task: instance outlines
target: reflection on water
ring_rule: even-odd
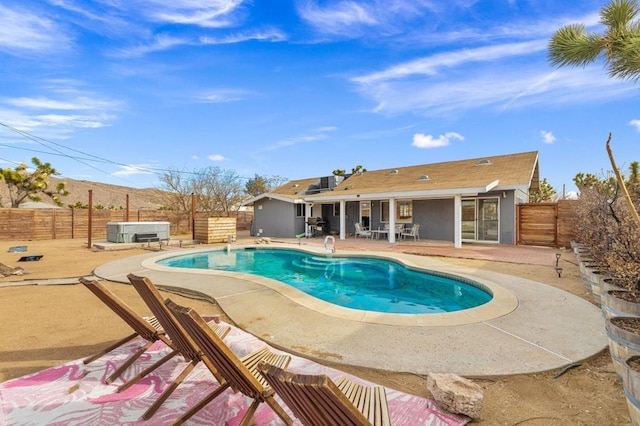
[[[223,270],[253,274],[275,279],[295,287],[313,296],[331,303],[355,309],[383,312],[408,314],[453,312],[478,306],[491,301],[491,295],[481,289],[454,277],[415,271],[389,260],[356,257],[350,258],[315,255],[293,250],[265,249],[214,251],[173,257],[159,261],[162,265],[174,267]]]

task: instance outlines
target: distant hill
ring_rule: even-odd
[[[126,196],[129,195],[129,206],[130,210],[149,209],[157,210],[164,205],[162,191],[155,188],[151,188],[141,189],[81,180],[51,178],[51,186],[54,187],[61,181],[65,183],[65,186],[71,194],[63,198],[63,207],[67,207],[79,202],[84,205],[88,204],[89,198],[89,190],[92,190],[92,198],[93,206],[103,205],[106,209],[112,206],[117,209],[126,207]],[[7,185],[0,181],[0,197],[3,207],[10,207],[10,202]],[[51,204],[53,204],[49,198],[44,196],[41,201]]]

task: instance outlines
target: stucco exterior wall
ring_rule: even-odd
[[[415,200],[413,204],[413,223],[420,223],[420,238],[433,240],[450,241],[454,240],[454,199],[434,199],[432,200]]]
[[[294,204],[276,200],[263,199],[256,202],[254,206],[254,219],[251,236],[291,238],[304,231],[305,227],[304,218],[296,218],[296,207]]]

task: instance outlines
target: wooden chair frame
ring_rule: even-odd
[[[219,387],[216,391],[206,397],[173,424],[180,425],[230,386],[235,392],[239,392],[254,400],[241,421],[240,426],[251,424],[256,410],[261,403],[266,402],[283,421],[288,425],[292,424],[292,420],[274,398],[274,392],[265,379],[258,371],[257,367],[260,362],[266,362],[284,368],[289,364],[291,357],[287,355],[279,355],[270,351],[266,346],[239,359],[222,340],[219,336],[212,332],[200,315],[193,309],[181,306],[169,299],[166,303],[168,308],[187,331],[202,351],[207,366],[214,366],[225,381],[224,385]]]
[[[98,281],[82,277],[78,280],[135,331],[134,333],[107,347],[95,354],[83,360],[84,364],[88,364],[127,343],[137,337],[144,339],[145,343],[135,352],[119,367],[110,375],[105,379],[105,383],[109,384],[113,382],[139,358],[155,342],[161,340],[170,347],[174,346],[155,317],[143,317],[137,313],[115,294]]]
[[[159,361],[137,375],[119,388],[118,392],[124,390],[150,373],[169,359],[179,354],[189,363],[177,377],[165,390],[149,409],[141,416],[148,421],[162,404],[183,381],[193,369],[202,359],[200,350],[192,339],[165,305],[165,300],[156,287],[149,278],[128,274],[128,279],[160,323],[171,340],[174,350]],[[205,324],[206,328],[221,339],[229,332],[230,327],[215,324],[215,320]],[[221,385],[224,380],[213,368],[211,371]]]
[[[262,363],[257,367],[267,381],[302,423],[309,426],[324,425],[359,426],[363,425],[386,426],[391,425],[385,390],[382,386],[366,386],[358,384],[344,377],[339,379],[334,383],[327,375],[315,375],[295,374],[287,371],[277,366]]]

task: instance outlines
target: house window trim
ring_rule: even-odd
[[[294,205],[296,205],[296,217],[299,218],[303,218],[307,216],[305,216],[306,210],[306,204],[300,203]]]
[[[396,223],[413,223],[413,200],[396,200]],[[380,223],[387,223],[389,222],[388,218],[389,202],[388,200],[382,200],[380,203]],[[400,217],[401,205],[406,205],[410,210],[411,216]],[[386,204],[387,215],[386,221],[384,220],[385,212],[384,214]]]

